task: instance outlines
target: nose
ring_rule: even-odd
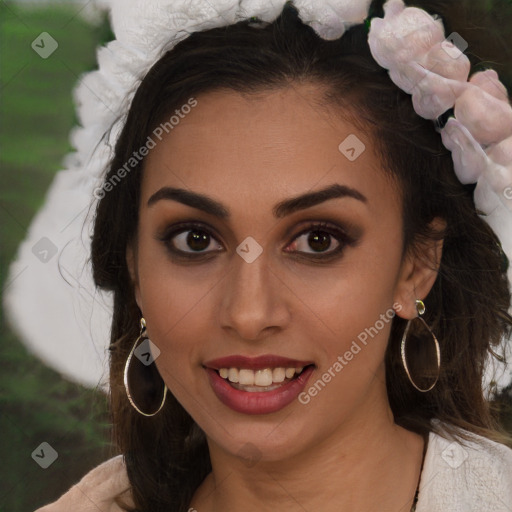
[[[254,341],[263,339],[272,333],[284,329],[290,322],[290,302],[291,292],[276,271],[271,268],[265,249],[262,254],[253,261],[249,263],[237,254],[234,254],[230,270],[226,276],[222,292],[221,310],[220,315],[221,327],[226,330],[234,331],[239,338]]]

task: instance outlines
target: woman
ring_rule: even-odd
[[[512,450],[505,445],[511,441],[493,419],[481,386],[486,359],[512,327],[506,259],[495,233],[478,213],[472,198],[476,179],[461,184],[457,148],[453,118],[441,137],[430,118],[443,127],[448,116],[417,114],[433,106],[427,95],[412,97],[396,84],[414,80],[414,75],[387,74],[403,53],[383,51],[386,40],[368,36],[368,24],[356,23],[340,37],[322,38],[303,22],[301,12],[289,2],[273,23],[252,19],[192,33],[157,60],[136,91],[101,188],[92,243],[92,261],[96,285],[115,294],[111,339],[111,402],[115,440],[122,454],[93,470],[58,501],[39,512],[66,510],[214,511],[237,510],[479,511],[512,509]],[[386,7],[387,28],[424,16],[393,0]],[[447,57],[435,62],[459,74],[467,58],[449,44]],[[424,39],[414,36],[421,51],[442,23],[429,17]],[[370,10],[374,35],[383,14],[382,2],[375,1]],[[497,94],[506,119],[510,105]]]

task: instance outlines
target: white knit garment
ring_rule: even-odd
[[[501,444],[496,443],[480,436],[473,435],[475,440],[470,442],[451,441],[431,432],[429,438],[429,444],[424,464],[424,470],[421,477],[419,498],[416,512],[512,512],[512,450]]]
[[[480,436],[474,436],[474,441],[464,443],[449,441],[431,431],[420,484],[420,492],[416,512],[512,512],[512,450],[503,445],[494,442]],[[96,467],[57,501],[38,510],[35,512],[122,512],[114,502],[114,498],[126,490],[128,483],[125,466],[120,455]]]

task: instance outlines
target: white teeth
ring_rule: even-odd
[[[289,368],[278,367],[273,369],[269,368],[254,371],[250,369],[226,368],[222,368],[218,370],[221,377],[228,380],[232,383],[238,383],[243,386],[255,386],[266,387],[270,386],[274,383],[281,383],[285,381],[285,379],[291,379],[302,372],[303,367]]]
[[[270,386],[272,383],[272,370],[270,369],[265,369],[261,370],[257,370],[255,373],[254,382],[255,385],[260,386]]]
[[[239,378],[238,382],[242,385],[246,385],[250,386],[254,385],[255,381],[255,376],[254,371],[247,369],[240,369],[239,372]]]
[[[236,368],[230,368],[228,372],[228,378],[230,382],[237,383],[239,380],[239,370]]]
[[[295,368],[288,368],[285,370],[285,374],[286,378],[292,378],[295,374]]]
[[[282,382],[285,380],[285,369],[283,368],[275,368],[272,373],[272,381],[277,383]]]

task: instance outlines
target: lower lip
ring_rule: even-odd
[[[212,388],[214,392],[221,402],[235,411],[246,414],[266,414],[275,412],[280,410],[295,400],[305,387],[308,380],[314,370],[314,366],[309,366],[296,378],[271,391],[263,392],[248,392],[239,390],[234,388],[214,370],[210,368],[205,368],[207,372]]]

